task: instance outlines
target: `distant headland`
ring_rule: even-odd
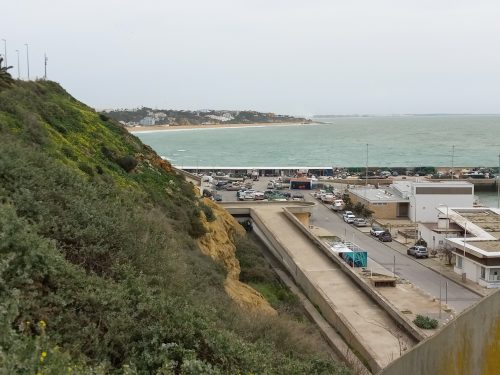
[[[283,124],[307,124],[312,123],[312,120],[300,117],[270,113],[265,113],[247,110],[243,111],[225,110],[199,110],[195,111],[183,110],[162,110],[143,107],[136,109],[119,109],[103,111],[106,115],[128,127],[138,130],[152,130],[165,129],[168,127],[191,127],[204,126],[217,127],[221,126]]]

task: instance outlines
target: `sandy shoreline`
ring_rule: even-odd
[[[162,125],[152,126],[144,126],[126,127],[127,130],[132,133],[146,132],[169,131],[181,130],[196,129],[203,129],[226,128],[255,127],[279,126],[302,125],[312,125],[316,123],[253,123],[251,124],[224,124],[202,125],[191,125],[169,126]]]

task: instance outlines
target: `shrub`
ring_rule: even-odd
[[[211,222],[215,220],[216,218],[216,217],[211,207],[200,201],[199,206],[205,215],[207,221]]]
[[[194,238],[198,238],[206,234],[206,230],[199,217],[199,213],[200,211],[194,208],[191,212],[190,220],[189,222],[190,226],[188,230],[189,234]]]
[[[136,159],[131,156],[125,156],[117,159],[116,161],[119,166],[128,173],[130,172],[137,166],[138,162]]]
[[[412,322],[418,327],[424,329],[434,329],[438,327],[438,321],[427,316],[417,315],[414,321]]]

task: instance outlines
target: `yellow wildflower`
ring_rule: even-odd
[[[44,329],[46,328],[46,322],[44,320],[40,320],[38,323],[39,328],[43,330]]]

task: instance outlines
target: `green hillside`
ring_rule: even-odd
[[[196,239],[206,232],[199,215],[208,209],[195,196],[191,187],[149,148],[115,122],[74,99],[56,83],[47,81],[27,82],[0,83],[0,374],[325,374],[348,373],[331,360],[323,342],[309,325],[284,314],[273,318],[251,314],[238,308],[224,292],[225,269],[199,252]]]

